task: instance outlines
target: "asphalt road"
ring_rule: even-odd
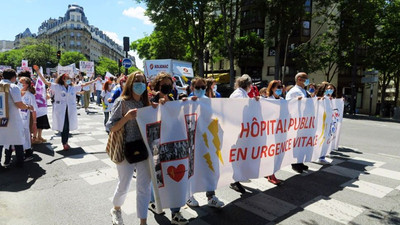
[[[217,196],[225,202],[225,206],[218,210],[207,207],[205,193],[199,193],[195,195],[201,206],[196,208],[183,207],[181,211],[184,216],[190,219],[190,224],[202,225],[231,224],[255,225],[262,224],[305,224],[309,225],[328,224],[400,224],[400,124],[396,123],[344,119],[339,150],[332,152],[332,165],[323,166],[313,163],[307,163],[310,167],[310,171],[301,175],[295,173],[288,167],[276,173],[277,177],[284,180],[284,184],[278,187],[268,183],[263,177],[244,184],[248,193],[241,195],[227,187],[216,190]],[[104,150],[107,137],[103,125],[103,116],[99,107],[92,105],[91,114],[87,115],[80,108],[79,130],[73,132],[70,141],[72,149],[67,152],[62,150],[60,137],[50,130],[43,133],[50,143],[35,146],[34,161],[26,163],[23,169],[12,168],[0,172],[0,224],[14,225],[91,224],[111,224],[109,211],[112,206],[111,199],[117,183],[117,173],[115,167],[108,158]],[[126,224],[139,224],[135,211],[135,182],[133,178],[130,192],[123,208],[123,216]],[[148,224],[170,224],[170,211],[165,209],[166,215],[155,215],[149,211]]]

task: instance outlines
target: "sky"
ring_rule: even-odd
[[[22,32],[28,27],[32,33],[37,33],[41,23],[50,18],[57,18],[65,15],[69,4],[76,4],[83,7],[86,16],[90,24],[97,27],[108,35],[109,37],[122,46],[122,40],[124,36],[128,36],[131,42],[151,34],[154,28],[154,25],[144,13],[146,8],[146,4],[140,4],[135,0],[73,0],[69,1],[65,0],[0,0],[0,40],[9,40],[14,41],[16,35]],[[143,70],[143,62],[139,59],[135,53],[131,54],[135,56],[138,68]]]

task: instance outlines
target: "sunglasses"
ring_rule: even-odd
[[[206,86],[196,86],[195,89],[200,90],[201,89],[205,90],[206,88]]]

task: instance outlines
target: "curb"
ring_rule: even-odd
[[[367,120],[374,121],[387,122],[391,122],[400,123],[400,120],[398,120],[390,118],[381,118],[372,116],[364,115],[353,115],[345,114],[343,117],[345,118],[359,120]]]

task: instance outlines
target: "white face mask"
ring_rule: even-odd
[[[213,92],[217,92],[217,86],[216,83],[213,87]]]

